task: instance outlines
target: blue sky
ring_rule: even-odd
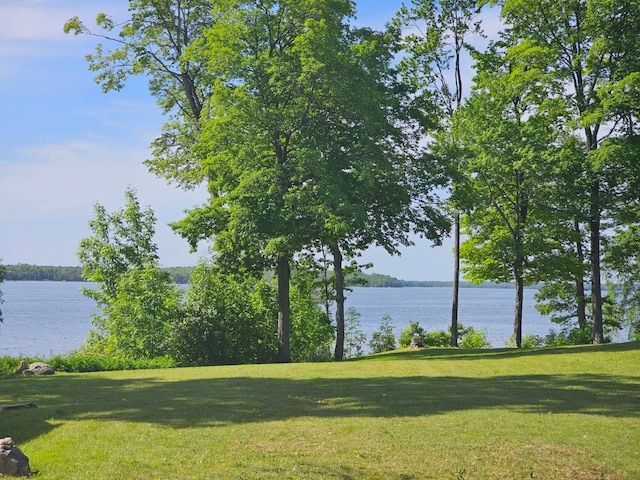
[[[0,256],[3,264],[26,263],[56,265],[78,265],[76,254],[78,242],[89,234],[87,223],[92,216],[93,206],[97,201],[111,211],[121,207],[127,186],[134,187],[142,204],[152,206],[158,218],[156,238],[163,266],[193,265],[200,254],[190,254],[186,242],[171,231],[166,224],[181,218],[184,210],[203,202],[206,197],[203,191],[185,192],[148,173],[141,161],[149,157],[149,144],[157,135],[163,120],[142,79],[131,79],[122,91],[105,94],[93,80],[94,74],[88,71],[84,56],[94,50],[96,39],[84,36],[63,35],[62,28],[66,20],[76,15],[90,25],[98,12],[105,11],[117,18],[126,18],[128,1],[121,0],[0,0],[0,128],[3,134],[0,149]],[[391,257],[382,250],[370,249],[361,260],[375,263],[372,271],[405,279],[424,280],[450,280],[452,267],[451,242],[446,240],[444,246],[433,248],[429,242],[416,240],[416,246],[403,250],[401,257]],[[380,27],[393,16],[401,4],[400,0],[358,0],[358,24]]]

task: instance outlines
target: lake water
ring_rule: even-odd
[[[81,294],[80,288],[91,284],[76,282],[64,282],[6,281],[0,285],[5,303],[1,305],[4,321],[0,326],[0,356],[34,356],[47,357],[68,352],[81,346],[92,327],[90,316],[95,309],[95,303]],[[419,322],[425,330],[446,330],[450,322],[452,289],[448,287],[410,288],[365,288],[359,287],[348,293],[346,306],[355,308],[360,314],[360,328],[366,334],[368,343],[372,332],[378,329],[384,315],[391,316],[396,336],[411,321]],[[460,288],[459,320],[463,325],[485,330],[492,347],[504,347],[513,330],[514,290],[509,288]],[[524,303],[523,334],[545,335],[553,328],[558,328],[535,310],[533,297],[536,289],[526,289]]]

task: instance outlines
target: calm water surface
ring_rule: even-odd
[[[80,288],[91,284],[76,282],[57,282],[7,281],[0,285],[5,302],[1,307],[5,323],[0,324],[0,356],[38,356],[47,357],[68,352],[81,346],[92,328],[91,313],[95,311],[95,303],[81,294]],[[370,340],[372,331],[377,330],[384,315],[391,316],[396,336],[411,321],[417,321],[426,330],[446,330],[450,322],[451,298],[451,288],[447,287],[415,288],[356,288],[347,294],[347,307],[354,307],[360,314],[360,327]],[[485,330],[493,347],[504,347],[513,330],[514,292],[511,288],[461,288],[459,320],[463,325]],[[523,334],[546,335],[554,325],[535,310],[533,297],[536,289],[526,289],[523,328]]]

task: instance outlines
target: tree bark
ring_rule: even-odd
[[[344,354],[345,322],[345,310],[344,305],[345,301],[344,292],[344,273],[342,267],[342,263],[343,259],[342,254],[338,245],[333,245],[332,250],[333,260],[334,264],[335,282],[336,312],[336,344],[334,354],[334,358],[337,362],[343,360]]]
[[[593,343],[598,344],[604,343],[603,315],[602,310],[601,272],[600,263],[600,229],[601,229],[599,200],[600,190],[600,185],[597,181],[592,185],[591,198],[590,241],[591,250],[590,254],[591,272],[591,288],[592,306],[593,328]]]
[[[521,267],[520,265],[522,261],[520,259],[516,261],[515,273],[516,299],[515,303],[514,322],[514,339],[517,348],[521,348],[522,344],[522,335],[523,301],[524,283],[521,271]]]
[[[278,301],[278,347],[277,362],[282,363],[287,363],[291,362],[290,347],[290,328],[291,324],[290,307],[290,271],[289,258],[288,254],[281,254],[277,260]]]
[[[453,347],[458,347],[458,327],[459,283],[460,259],[460,212],[456,209],[454,221],[454,263],[453,286],[452,312],[451,319],[451,338],[450,345]]]
[[[585,288],[584,279],[582,273],[576,280],[576,289],[577,315],[578,325],[581,330],[584,330],[587,326],[586,303]],[[582,241],[576,241],[576,250],[580,264],[583,265],[585,259],[583,245]],[[574,226],[576,233],[580,233],[580,226],[576,221]]]

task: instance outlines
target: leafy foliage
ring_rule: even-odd
[[[418,346],[445,347],[449,346],[451,341],[451,336],[449,333],[442,330],[438,330],[434,331],[426,332],[421,338],[421,342]]]
[[[354,358],[363,356],[364,354],[363,346],[366,341],[366,336],[361,329],[360,321],[361,315],[357,310],[352,307],[345,312],[345,328],[344,351],[344,358]]]
[[[271,280],[227,274],[215,263],[201,262],[194,268],[186,295],[182,315],[171,325],[169,338],[169,351],[181,365],[213,365],[272,362],[275,358],[277,333],[276,329],[277,307],[275,300],[276,291]],[[333,331],[329,318],[316,301],[318,297],[312,277],[306,271],[297,269],[293,276],[291,297],[293,330],[291,338],[292,360],[297,361],[325,360],[329,358]]]
[[[292,323],[291,342],[291,350],[292,360],[297,362],[306,361],[322,361],[331,359],[331,345],[334,340],[334,328],[328,315],[320,306],[320,297],[315,280],[315,270],[304,269],[302,265],[298,264],[300,268],[296,268],[292,278],[291,301],[292,308],[291,319]]]
[[[397,345],[396,339],[393,330],[393,320],[389,315],[385,315],[382,317],[380,328],[372,333],[372,337],[369,343],[369,347],[373,353],[379,353],[396,349]]]
[[[552,331],[544,337],[544,344],[548,346],[574,345],[587,344],[592,343],[593,331],[591,326],[582,329],[577,327],[569,326],[561,328],[560,332]]]
[[[122,354],[125,358],[140,359],[147,359],[165,355],[167,351],[167,339],[171,322],[178,317],[181,297],[180,291],[172,284],[169,274],[157,268],[145,268],[132,270],[120,276],[114,297],[103,308],[104,318],[100,323],[108,335],[106,339],[106,353]]]
[[[533,335],[527,334],[523,336],[522,344],[522,348],[536,348],[544,346],[545,342],[544,338],[538,335]]]
[[[66,355],[57,355],[49,359],[45,359],[38,357],[30,357],[23,359],[30,363],[43,361],[51,365],[58,372],[76,373],[127,370],[171,368],[175,366],[175,362],[171,359],[166,357],[161,357],[152,359],[136,360],[122,358],[102,355],[96,355],[85,352],[81,349]],[[12,375],[18,367],[22,359],[4,356],[6,357],[0,357],[0,376],[5,376]]]
[[[94,208],[95,217],[88,223],[93,235],[80,241],[78,256],[83,269],[83,279],[97,283],[97,288],[82,288],[83,295],[95,300],[103,315],[93,315],[93,322],[97,330],[89,340],[92,350],[103,348],[105,354],[134,359],[147,359],[165,355],[167,350],[166,342],[169,324],[177,317],[181,296],[179,289],[171,281],[170,275],[159,268],[157,256],[157,247],[153,241],[155,230],[155,216],[151,208],[142,211],[133,188],[125,191],[125,207],[111,215],[98,203]]]
[[[53,366],[58,372],[67,372],[72,373],[125,370],[152,369],[170,368],[176,366],[175,361],[167,357],[161,357],[137,360],[100,355],[88,355],[77,352],[69,355],[55,356],[45,361]]]
[[[173,323],[170,330],[169,351],[180,365],[211,365],[253,363],[263,363],[272,361],[275,349],[275,319],[277,315],[277,308],[273,300],[273,290],[264,280],[252,281],[249,277],[241,281],[236,277],[224,274],[213,265],[201,262],[193,269],[181,317]]]
[[[426,332],[419,324],[419,322],[410,322],[409,325],[401,330],[400,338],[399,339],[400,347],[405,348],[409,346],[413,338],[417,338],[418,345],[421,346],[425,345],[424,340]]]
[[[481,349],[486,348],[491,348],[491,344],[490,344],[487,339],[485,330],[477,330],[470,326],[466,328],[459,324],[459,330],[458,334],[460,341],[460,347],[465,348]]]
[[[439,330],[427,332],[420,326],[418,322],[411,322],[408,326],[402,329],[400,339],[400,346],[405,348],[410,345],[413,338],[417,339],[418,346],[423,347],[431,346],[432,347],[445,347],[450,345],[451,341],[451,334],[450,330],[447,332]],[[458,322],[458,337],[460,346],[464,348],[473,348],[477,349],[490,348],[491,346],[487,339],[486,334],[483,330],[477,330],[470,326],[466,328]]]

